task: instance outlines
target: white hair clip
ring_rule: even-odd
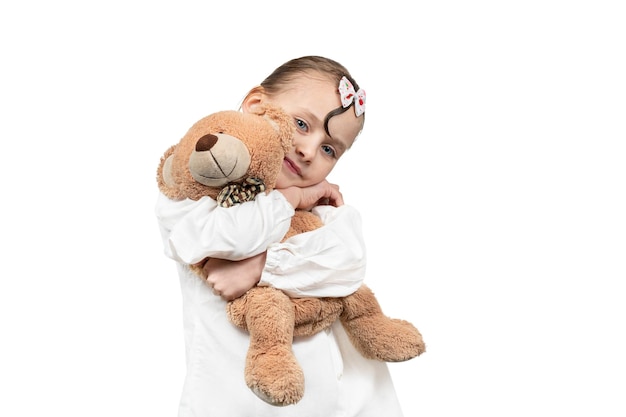
[[[365,104],[366,96],[365,92],[362,88],[355,92],[355,90],[351,82],[347,78],[346,76],[343,76],[339,84],[339,90],[342,104],[343,108],[348,108],[354,101],[355,107],[355,113],[358,118],[361,115],[365,112]]]

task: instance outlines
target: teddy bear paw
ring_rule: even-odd
[[[304,394],[304,374],[293,353],[280,348],[270,348],[263,352],[249,353],[246,363],[246,384],[260,399],[274,406],[285,406],[294,404],[300,401]]]
[[[396,319],[387,319],[384,324],[380,323],[359,323],[362,325],[345,328],[354,346],[367,358],[388,362],[399,362],[408,360],[418,356],[425,352],[426,348],[421,334],[412,324],[404,320]]]

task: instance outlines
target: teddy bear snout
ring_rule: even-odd
[[[251,156],[245,143],[237,137],[224,133],[207,133],[199,138],[196,142],[195,146],[188,158],[188,165],[191,176],[199,183],[210,187],[222,187],[228,183],[240,180],[246,173],[250,165],[251,160]]]
[[[212,134],[208,134],[203,136],[197,141],[196,146],[196,151],[198,152],[202,152],[210,150],[217,142],[218,141],[218,137],[216,135]]]

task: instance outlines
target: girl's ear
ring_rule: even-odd
[[[243,113],[263,114],[265,110],[264,105],[265,95],[261,86],[257,86],[251,90],[246,96],[243,101],[241,106]]]

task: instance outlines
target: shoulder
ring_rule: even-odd
[[[200,206],[210,206],[212,207],[217,205],[216,201],[209,197],[203,197],[198,200],[185,199],[181,200],[174,200],[169,198],[162,193],[159,193],[157,200],[157,207],[167,207],[181,209],[187,209],[194,208]]]

